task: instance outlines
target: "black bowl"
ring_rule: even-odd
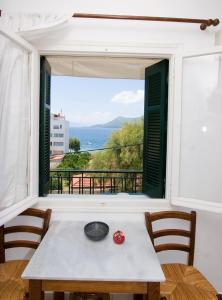
[[[90,240],[97,241],[104,239],[107,234],[108,234],[109,230],[109,226],[105,223],[97,221],[93,222],[91,222],[85,225],[84,230],[84,231],[86,235]]]

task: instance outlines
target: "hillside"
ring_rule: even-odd
[[[141,117],[134,118],[130,118],[119,116],[121,117],[118,117],[112,120],[111,121],[104,124],[98,124],[90,126],[90,127],[105,128],[120,128],[124,125],[123,124],[127,122],[128,123],[132,123],[138,121]]]

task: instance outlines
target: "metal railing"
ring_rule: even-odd
[[[143,171],[129,170],[67,170],[58,170],[50,170],[50,193],[53,194],[108,194],[123,192],[130,193],[142,193],[142,183]]]

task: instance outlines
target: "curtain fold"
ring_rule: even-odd
[[[29,59],[29,53],[8,38],[0,34],[0,121],[0,211],[24,199],[28,196],[28,186],[29,172],[28,167],[29,163],[30,121],[30,104]]]
[[[0,22],[4,27],[17,33],[25,38],[29,40],[35,39],[42,35],[46,35],[50,32],[61,28],[68,23],[68,21],[73,18],[71,15],[63,14],[50,14],[28,13],[9,13],[3,12],[1,17]]]

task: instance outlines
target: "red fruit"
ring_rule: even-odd
[[[113,238],[114,242],[118,244],[122,244],[125,240],[125,236],[124,236],[123,232],[118,230],[119,231],[117,231],[113,234]]]

